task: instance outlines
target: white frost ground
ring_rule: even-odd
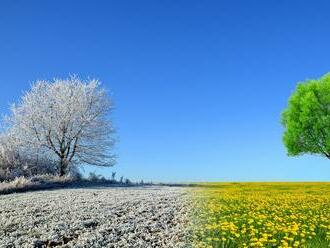
[[[139,247],[143,248],[152,247],[189,247],[184,244],[187,224],[187,205],[189,205],[185,189],[169,187],[143,187],[139,188],[111,188],[79,189],[66,189],[46,191],[41,191],[6,195],[0,196],[0,247],[105,247]]]

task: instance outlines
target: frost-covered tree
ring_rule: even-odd
[[[114,157],[111,151],[114,143],[112,123],[109,118],[109,114],[112,109],[112,103],[105,90],[101,88],[100,83],[96,80],[83,81],[77,77],[71,77],[66,79],[55,79],[51,82],[47,81],[38,81],[33,84],[31,89],[23,95],[18,103],[12,106],[12,113],[10,117],[11,125],[11,131],[23,146],[32,148],[44,154],[47,153],[49,158],[57,160],[58,174],[61,176],[66,175],[72,165],[83,164],[87,164],[101,166],[110,166],[114,164]]]

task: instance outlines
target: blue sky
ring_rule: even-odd
[[[223,1],[168,0],[114,1],[7,1],[0,2],[0,112],[5,113],[12,102],[37,79],[50,79],[54,77],[64,77],[74,73],[84,77],[95,77],[101,80],[106,88],[111,90],[116,106],[113,119],[118,131],[119,142],[116,147],[118,162],[115,167],[107,169],[87,169],[108,175],[113,171],[135,180],[176,181],[330,181],[330,161],[319,157],[305,156],[289,159],[281,142],[282,130],[280,123],[280,115],[297,82],[309,78],[316,78],[330,71],[330,31],[329,1],[283,1],[279,0]]]

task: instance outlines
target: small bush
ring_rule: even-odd
[[[24,177],[18,177],[11,181],[7,181],[0,183],[0,193],[10,191],[14,189],[21,189],[25,188],[34,184],[31,180]]]
[[[31,180],[28,179],[22,176],[20,177],[18,177],[13,180],[14,181],[9,182],[9,184],[13,185],[15,187],[24,187],[30,184],[31,184]]]
[[[99,181],[101,176],[96,174],[95,172],[90,172],[88,178],[89,181],[94,182],[98,182]]]
[[[18,177],[17,176],[14,180],[1,182],[0,185],[0,194],[3,194],[17,192],[23,192],[35,189],[46,189],[55,188],[61,186],[66,186],[76,182],[74,178],[68,177],[62,177],[46,174],[44,175],[34,176],[30,178],[22,177],[24,176]]]

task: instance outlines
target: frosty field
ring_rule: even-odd
[[[187,205],[186,191],[180,188],[166,187],[152,187],[144,188],[106,188],[84,189],[67,189],[33,192],[0,196],[0,247],[142,247],[183,247],[185,241],[187,221],[186,209]]]

